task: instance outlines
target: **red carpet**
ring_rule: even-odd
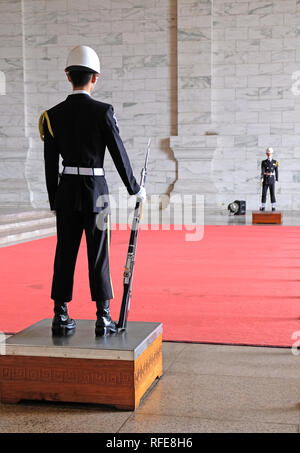
[[[291,339],[293,333],[300,330],[300,262],[299,227],[277,226],[205,226],[204,239],[198,242],[185,242],[186,231],[140,231],[137,254],[129,321],[158,321],[164,323],[164,340],[215,343],[281,346],[290,346],[296,341]],[[0,249],[1,280],[0,301],[0,330],[6,332],[16,332],[43,318],[52,317],[52,302],[49,298],[56,238],[52,237]],[[75,278],[74,298],[70,306],[70,313],[74,318],[95,319],[95,306],[90,300],[88,281],[85,239],[83,239],[79,255]],[[122,278],[129,236],[129,231],[112,231],[111,272],[115,295],[112,305],[113,318],[118,318],[122,293]]]

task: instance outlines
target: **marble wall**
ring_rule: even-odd
[[[18,0],[0,1],[0,68],[1,74],[0,81],[1,85],[0,106],[0,205],[28,206],[30,203],[30,196],[25,171],[25,166],[28,148],[29,144],[25,129],[25,102],[24,67],[23,40],[23,13],[22,2]]]
[[[5,75],[6,93],[0,92],[0,205],[47,207],[43,165],[43,147],[38,135],[37,122],[41,112],[64,99],[70,90],[63,71],[69,50],[77,44],[91,45],[100,55],[103,77],[96,87],[94,97],[114,105],[122,136],[138,178],[142,165],[148,137],[153,137],[147,185],[149,194],[204,194],[206,206],[224,210],[233,199],[246,199],[248,208],[257,208],[259,200],[259,167],[267,146],[272,146],[280,163],[280,181],[277,188],[279,206],[283,209],[300,209],[297,192],[300,187],[300,172],[298,139],[300,102],[300,0],[100,0],[0,0],[0,73]],[[108,154],[105,164],[110,191],[116,194],[121,184]]]
[[[226,194],[226,201],[230,198],[247,199],[249,207],[257,205],[260,191],[258,178],[260,161],[264,158],[265,149],[270,145],[274,150],[274,156],[279,162],[280,181],[277,185],[278,202],[282,209],[300,209],[298,177],[300,168],[299,127],[300,93],[296,86],[300,67],[300,0],[234,1],[213,0],[213,35],[212,122],[218,134],[218,145],[213,165],[218,193],[217,200],[222,203],[222,195]]]
[[[152,137],[152,144],[148,183],[151,193],[165,193],[175,177],[175,162],[168,144],[168,137],[177,130],[177,115],[173,113],[177,106],[173,101],[177,78],[176,71],[176,29],[173,22],[176,17],[176,2],[151,0],[124,0],[120,1],[112,0],[101,1],[91,0],[85,2],[74,0],[25,0],[24,5],[24,23],[26,66],[26,85],[28,116],[28,133],[30,137],[30,146],[27,162],[27,173],[36,176],[30,178],[30,186],[35,206],[40,206],[46,202],[41,154],[41,145],[36,126],[39,113],[65,98],[70,91],[71,87],[63,71],[68,53],[75,45],[83,44],[93,47],[100,56],[102,73],[93,95],[97,99],[113,104],[123,140],[130,156],[138,181],[143,164],[148,137]],[[115,170],[108,152],[105,162],[106,173],[111,193],[116,194],[122,182]]]

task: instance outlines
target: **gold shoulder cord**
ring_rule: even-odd
[[[44,120],[45,118],[47,122],[48,129],[52,137],[54,138],[54,134],[52,129],[49,117],[47,111],[44,111],[40,116],[38,126],[39,124],[39,131],[41,140],[44,141]]]
[[[275,167],[279,167],[279,162],[277,160],[275,165],[277,166]]]

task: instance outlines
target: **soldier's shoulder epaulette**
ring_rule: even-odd
[[[54,139],[54,134],[52,129],[49,117],[47,110],[40,115],[38,126],[39,126],[39,131],[41,140],[44,141],[45,134],[44,129],[44,121],[46,118],[47,125],[49,132]]]

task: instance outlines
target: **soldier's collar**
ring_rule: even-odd
[[[82,94],[88,94],[86,95],[91,96],[90,93],[84,90],[73,90],[71,94],[70,92],[71,95]]]

